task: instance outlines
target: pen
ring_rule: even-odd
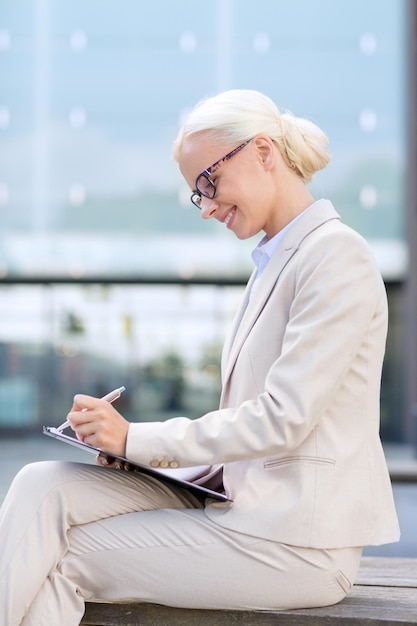
[[[125,389],[124,385],[121,387],[116,389],[110,392],[101,398],[101,400],[105,400],[111,403],[120,397],[120,396]],[[59,426],[56,430],[60,432],[61,432],[69,426],[70,426],[70,423],[67,419],[64,423]],[[83,409],[84,411],[88,409]]]

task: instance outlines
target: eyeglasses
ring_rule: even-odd
[[[198,175],[195,183],[196,189],[191,195],[191,201],[200,211],[202,207],[202,196],[212,199],[215,197],[216,191],[216,187],[214,182],[211,178],[211,175],[215,173],[221,165],[245,147],[252,139],[249,139],[221,158],[208,168]]]

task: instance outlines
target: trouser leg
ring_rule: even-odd
[[[16,477],[0,510],[0,623],[4,626],[19,626],[27,613],[25,624],[36,626],[51,626],[56,624],[72,626],[79,623],[84,610],[84,603],[75,583],[64,577],[50,585],[57,566],[67,552],[69,545],[69,531],[71,527],[131,512],[164,507],[183,508],[200,505],[194,497],[182,490],[172,490],[150,477],[133,475],[122,471],[74,463],[44,462],[26,466]],[[49,617],[43,617],[44,607],[47,615],[49,605],[54,606]]]
[[[260,609],[297,608],[335,603],[344,597],[355,579],[362,549],[316,550],[289,546],[239,534],[216,525],[207,518],[200,504],[180,489],[177,494],[157,481],[103,468],[73,464],[46,463],[30,466],[18,476],[0,512],[0,613],[2,626],[76,626],[82,617],[85,598],[121,599],[129,598],[186,607],[233,609]]]
[[[80,593],[87,599],[94,597],[109,600],[130,599],[187,608],[267,610],[310,607],[336,603],[344,597],[352,585],[359,565],[361,549],[317,550],[289,546],[233,532],[215,524],[199,509],[165,509],[128,514],[72,528],[69,535],[70,548],[56,570],[56,575],[76,582]]]

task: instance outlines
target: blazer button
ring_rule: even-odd
[[[167,468],[169,467],[169,463],[168,460],[164,459],[160,461],[159,466],[162,468]]]
[[[170,462],[169,465],[170,468],[175,469],[179,467],[179,462],[175,460],[174,460]]]
[[[150,466],[154,468],[160,467],[159,466],[160,464],[158,460],[156,459],[152,459],[150,462]]]

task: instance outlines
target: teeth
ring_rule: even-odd
[[[232,210],[226,217],[224,221],[227,226],[232,216],[235,212],[235,210]]]

